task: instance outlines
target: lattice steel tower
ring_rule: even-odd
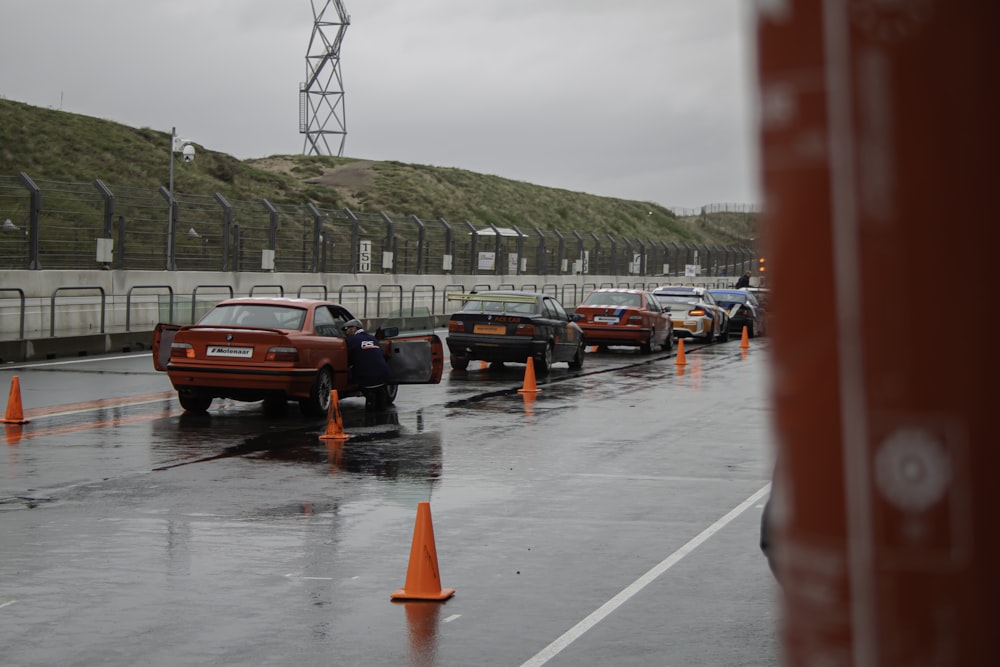
[[[347,132],[344,111],[344,98],[343,83],[340,70],[340,47],[350,19],[341,0],[311,0],[314,22],[306,56],[307,80],[300,85],[299,106],[299,133],[305,135],[303,155],[333,155],[342,156]],[[331,142],[338,146],[335,154],[331,147]],[[321,4],[323,8],[317,12],[317,4]]]

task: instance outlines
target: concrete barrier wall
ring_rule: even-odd
[[[338,274],[136,271],[22,271],[0,270],[0,362],[145,349],[157,322],[189,323],[196,318],[231,293],[236,296],[286,295],[336,300],[370,324],[399,311],[424,310],[444,318],[461,304],[446,299],[446,293],[492,289],[529,289],[554,294],[571,310],[594,287],[652,287],[668,284],[700,284],[712,287],[733,285],[736,277],[548,276]],[[173,298],[173,317],[168,306]]]

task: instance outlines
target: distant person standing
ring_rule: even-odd
[[[750,282],[751,272],[747,271],[738,279],[735,285],[735,288],[738,289],[750,287]]]
[[[384,355],[380,342],[375,336],[364,330],[360,321],[352,318],[343,325],[342,330],[346,336],[348,359],[352,378],[361,388],[366,400],[366,410],[384,410],[388,404],[388,391],[387,384],[391,379],[391,372]]]

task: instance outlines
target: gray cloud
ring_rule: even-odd
[[[745,0],[476,0],[344,0],[352,19],[342,49],[348,156],[455,167],[581,192],[689,207],[710,203],[758,201],[749,18]],[[5,0],[0,9],[0,95],[10,99],[167,131],[174,125],[182,136],[240,158],[302,152],[303,138],[298,133],[298,85],[306,75],[305,56],[313,16],[308,0],[175,0],[169,3],[126,0]]]

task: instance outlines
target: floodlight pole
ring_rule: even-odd
[[[174,155],[177,135],[176,132],[176,127],[172,127],[171,140],[169,152],[170,156],[169,184],[170,206],[172,206],[174,191]]]

